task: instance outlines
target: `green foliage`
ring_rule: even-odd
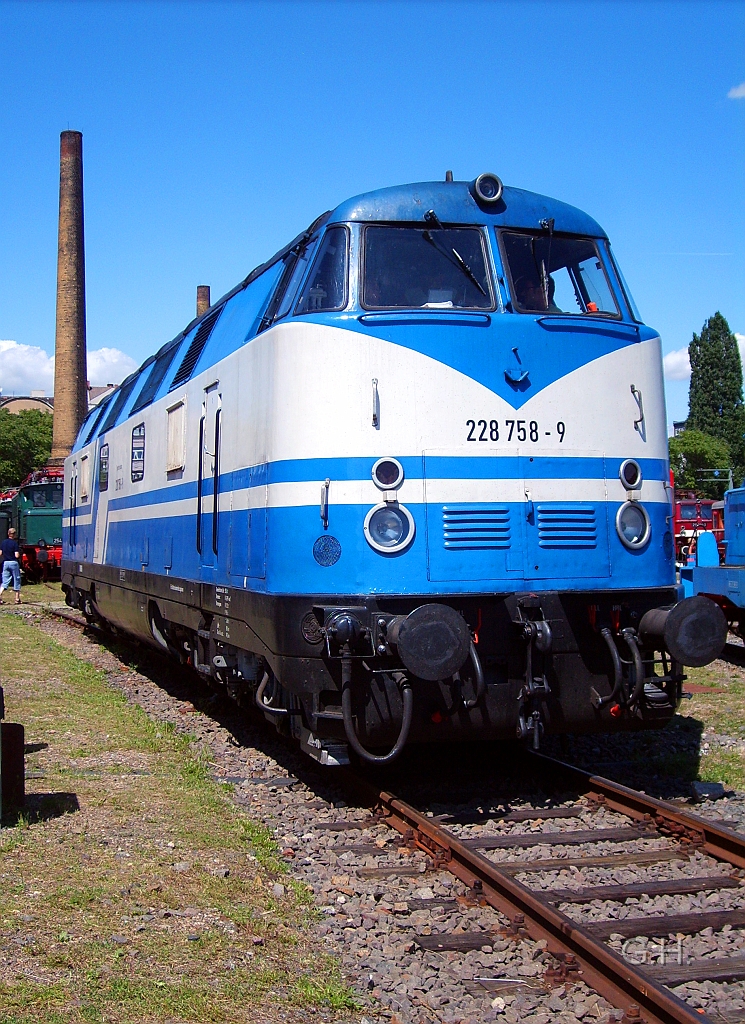
[[[704,496],[721,499],[723,492],[722,484],[717,483],[701,483],[697,481],[696,471],[730,467],[730,451],[726,441],[694,429],[688,429],[677,436],[669,439],[669,454],[671,467],[674,473],[676,489],[695,490]],[[726,476],[722,483],[727,484]]]
[[[43,467],[51,455],[53,415],[37,410],[24,410],[17,414],[12,414],[3,409],[0,413],[0,487],[17,486],[33,470]]]
[[[743,435],[745,431],[745,408],[743,404],[743,385],[742,366],[737,341],[722,313],[718,312],[704,324],[700,335],[694,334],[689,347],[689,353],[692,373],[690,386],[688,428],[725,440],[729,447],[733,465],[745,466]]]

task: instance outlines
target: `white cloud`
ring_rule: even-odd
[[[54,379],[54,357],[49,355],[40,347],[21,344],[11,340],[0,340],[0,388],[5,396],[12,394],[28,395],[31,390],[42,390],[49,396],[53,395]],[[90,383],[94,386],[120,382],[137,367],[137,363],[129,356],[115,348],[103,348],[88,352],[88,375]]]
[[[108,384],[119,384],[122,380],[136,369],[138,365],[132,358],[119,349],[105,347],[98,350],[88,352],[87,359],[88,376],[92,386],[98,386]]]
[[[745,99],[745,81],[739,85],[729,90],[728,94],[728,98],[733,99]]]
[[[688,346],[668,353],[663,358],[664,374],[666,379],[672,381],[676,381],[689,379],[691,375],[691,370],[688,350]]]
[[[663,357],[664,375],[668,381],[677,381],[690,379],[691,371],[688,346],[668,353]],[[745,334],[735,333],[735,337],[737,341],[743,366],[745,369]]]
[[[54,359],[41,348],[18,343],[10,340],[0,340],[0,387],[4,395],[15,394],[28,394],[32,389],[44,390],[50,397],[53,391],[54,373]]]

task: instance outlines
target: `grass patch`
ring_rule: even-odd
[[[359,1003],[350,989],[336,981],[330,981],[322,982],[315,978],[304,975],[293,985],[292,995],[295,1002],[303,1006],[324,1006],[334,1010],[356,1010],[361,1008]]]
[[[25,724],[29,778],[27,809],[0,836],[0,1024],[54,1023],[148,1024],[165,1021],[219,1024],[292,1019],[296,1005],[324,1007],[332,1017],[355,1006],[334,962],[320,952],[308,929],[312,902],[307,888],[285,877],[287,870],[269,828],[250,820],[231,802],[229,792],[211,779],[208,759],[194,754],[188,739],[169,725],[154,722],[109,685],[105,674],[14,614],[0,614],[0,664],[9,718]],[[272,896],[272,881],[282,874],[286,893],[280,900]]]

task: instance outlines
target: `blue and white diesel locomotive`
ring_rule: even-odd
[[[382,189],[350,199],[322,217],[141,365],[84,423],[65,467],[63,583],[70,605],[167,651],[240,700],[250,700],[322,763],[344,762],[350,747],[364,760],[391,760],[411,741],[522,736],[537,745],[542,734],[636,728],[665,723],[678,705],[684,664],[705,664],[721,651],[727,626],[719,608],[702,598],[677,600],[660,338],[641,322],[601,226],[578,208],[503,184],[494,174],[459,183],[447,180]]]

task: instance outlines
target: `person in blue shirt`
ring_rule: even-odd
[[[3,560],[2,581],[0,588],[0,603],[2,603],[2,593],[10,584],[12,578],[16,604],[21,604],[20,551],[16,536],[16,528],[9,528],[8,537],[0,545],[0,552]]]

